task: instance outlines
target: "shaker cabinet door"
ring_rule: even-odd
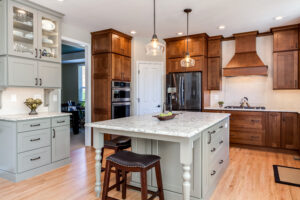
[[[61,64],[56,63],[44,62],[39,62],[38,72],[39,76],[38,84],[40,87],[53,88],[57,88],[61,87]]]
[[[70,157],[70,127],[68,126],[60,126],[62,127],[57,127],[52,129],[52,162],[54,162],[65,159]]]
[[[8,57],[8,85],[11,86],[17,86],[32,87],[36,87],[38,84],[38,68],[37,61],[28,59],[17,58],[13,57]]]

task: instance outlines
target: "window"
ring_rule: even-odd
[[[78,86],[79,92],[79,102],[85,102],[86,98],[86,67],[83,63],[82,65],[79,65],[78,75],[79,79],[78,84],[80,85]]]

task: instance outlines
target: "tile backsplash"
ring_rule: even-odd
[[[24,105],[24,101],[28,98],[40,98],[44,103],[44,90],[39,88],[8,88],[3,91],[2,96],[2,107],[0,110],[0,115],[20,114],[29,113],[30,110]],[[37,110],[37,112],[48,112],[49,110],[49,106],[45,107],[43,103]]]

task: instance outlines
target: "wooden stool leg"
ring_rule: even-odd
[[[105,168],[102,167],[103,162],[104,150],[104,146],[101,150],[101,162],[100,160],[101,166],[101,172],[105,171]]]
[[[148,193],[147,186],[147,171],[144,169],[142,169],[141,174],[141,200],[147,200]]]
[[[122,171],[122,176],[124,181],[122,185],[122,199],[126,199],[126,192],[127,178],[127,174],[125,170]]]
[[[111,166],[111,162],[109,161],[106,162],[105,174],[103,186],[102,199],[102,200],[106,200],[108,195],[109,184],[110,180]]]
[[[119,191],[120,191],[120,171],[116,169],[115,171],[116,175],[116,182],[117,186],[116,190]],[[116,153],[120,150],[117,148],[113,150],[115,150],[115,154]]]
[[[158,163],[155,166],[156,176],[158,189],[159,195],[159,200],[164,200],[163,186],[162,179],[160,164],[160,162],[156,162]]]

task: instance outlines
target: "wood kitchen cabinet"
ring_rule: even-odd
[[[167,42],[166,47],[166,54],[167,58],[173,58],[184,57],[185,55],[185,42],[187,42],[183,39],[179,40],[176,40]]]
[[[207,41],[206,34],[200,34],[203,36],[191,37],[189,40],[189,50],[190,56],[207,56]]]
[[[181,67],[181,66],[180,62],[182,58],[174,58],[172,59],[167,59],[167,64],[166,62],[167,68],[166,66],[167,71],[167,75],[168,73],[177,72],[184,72],[185,70],[185,68]]]
[[[299,46],[299,26],[297,25],[293,25],[289,26],[274,28],[272,30],[274,34],[273,38],[273,48],[274,52],[280,51],[297,50],[298,50]]]
[[[193,67],[185,68],[186,73],[187,72],[196,71],[204,71],[207,65],[207,58],[204,56],[195,56],[197,57],[192,57],[195,61],[195,66]]]
[[[267,117],[266,136],[266,146],[270,147],[279,148],[281,147],[281,113],[275,112],[271,112],[267,113]]]
[[[113,29],[102,30],[104,31],[93,32],[92,35],[92,52],[93,54],[106,53],[114,53],[125,56],[130,57],[131,57],[131,41],[132,37],[122,33]]]
[[[222,86],[221,84],[222,82],[222,75],[221,62],[221,58],[219,57],[214,57],[212,58],[208,58],[208,90],[221,90]]]
[[[298,114],[296,113],[282,113],[281,130],[281,147],[287,149],[298,150],[299,148],[299,140],[298,121]]]
[[[124,56],[123,56],[116,54],[112,54],[112,80],[126,81],[130,81],[131,79],[131,59]]]
[[[300,88],[299,81],[299,51],[287,51],[285,52],[277,52],[273,54],[274,64],[273,84],[273,88],[276,89],[296,89]]]

